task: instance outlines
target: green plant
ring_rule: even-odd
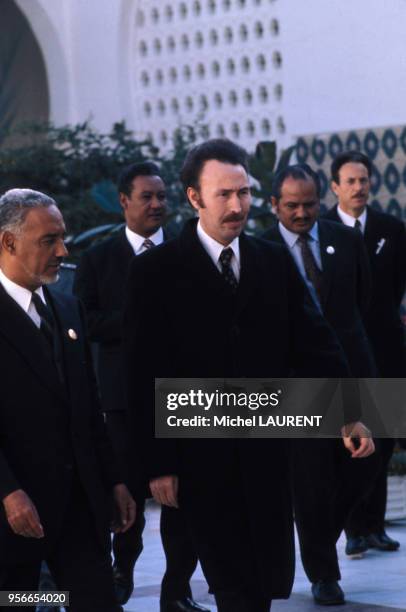
[[[180,169],[190,147],[207,136],[207,126],[200,124],[180,127],[173,133],[171,150],[163,153],[148,140],[136,141],[124,122],[114,124],[109,134],[103,134],[94,129],[88,121],[77,125],[56,127],[48,123],[32,123],[21,125],[12,132],[10,142],[19,143],[0,149],[0,192],[13,187],[27,187],[43,191],[56,199],[64,215],[68,230],[68,243],[71,261],[75,261],[83,248],[121,227],[123,222],[116,184],[118,175],[122,168],[131,163],[152,159],[159,164],[167,189],[169,214],[168,225],[171,232],[176,233],[185,220],[192,217],[194,213],[187,200],[179,179]],[[289,162],[293,147],[285,150],[277,161],[276,142],[260,142],[249,159],[251,176],[257,181],[253,188],[254,204],[251,209],[248,232],[259,235],[274,220],[270,208],[270,197],[274,173]]]
[[[89,123],[85,122],[79,125],[56,128],[51,124],[24,124],[12,133],[18,135],[18,145],[0,150],[0,188],[2,192],[13,187],[27,187],[43,191],[56,199],[64,214],[69,233],[77,234],[99,224],[115,223],[121,219],[119,207],[103,208],[92,190],[98,183],[108,181],[114,183],[121,168],[131,162],[142,161],[155,155],[157,151],[149,141],[136,142],[133,138],[131,132],[127,130],[124,123],[116,123],[109,134],[101,134],[92,128]]]
[[[275,222],[275,217],[271,211],[271,198],[274,175],[288,165],[295,147],[291,146],[281,152],[279,159],[277,157],[277,146],[275,141],[262,141],[257,144],[254,154],[249,155],[249,160],[250,174],[257,182],[257,186],[252,186],[252,194],[257,201],[257,205],[252,207],[250,216],[254,223],[255,233],[261,233]]]

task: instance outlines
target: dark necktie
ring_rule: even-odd
[[[147,250],[154,247],[156,245],[149,239],[145,239],[142,245],[146,250]]]
[[[319,298],[320,298],[321,294],[322,273],[317,264],[315,258],[311,249],[309,245],[310,236],[307,234],[300,234],[298,240],[301,251],[304,266],[306,275],[308,279],[314,287]]]
[[[221,253],[219,259],[221,266],[222,270],[222,274],[227,283],[228,283],[234,292],[238,286],[238,282],[235,276],[231,266],[231,260],[233,256],[233,252],[231,248],[227,246]]]
[[[358,220],[360,219],[356,219],[355,223],[354,228],[361,233],[362,233],[362,225],[360,221]]]
[[[51,311],[45,303],[42,300],[38,294],[34,292],[31,299],[41,320],[40,326],[40,330],[43,334],[50,345],[53,349],[54,341],[54,321],[53,316]]]

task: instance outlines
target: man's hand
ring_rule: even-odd
[[[351,423],[344,426],[341,431],[344,444],[351,454],[351,458],[365,458],[372,454],[375,450],[375,446],[369,429],[362,423],[358,421],[358,422]]]
[[[172,507],[178,508],[178,477],[174,475],[165,476],[151,480],[149,484],[151,492],[154,498],[158,503]]]
[[[30,498],[21,488],[4,497],[3,502],[8,522],[11,528],[16,535],[20,535],[25,537],[40,538],[44,537],[44,533],[37,510]]]
[[[136,504],[133,498],[127,488],[125,484],[118,484],[113,487],[114,507],[115,505],[114,512],[116,518],[113,520],[111,528],[114,533],[124,533],[134,524],[136,516]]]

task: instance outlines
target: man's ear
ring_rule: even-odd
[[[200,197],[199,193],[196,189],[192,187],[188,187],[186,192],[190,203],[195,210],[197,211],[201,208],[200,201]]]
[[[128,196],[125,194],[120,192],[119,195],[119,201],[121,206],[124,212],[127,208],[128,206]]]
[[[338,194],[337,192],[339,188],[339,186],[335,181],[331,181],[330,188],[331,186],[331,189],[336,196],[338,196]]]
[[[15,234],[9,231],[4,231],[2,235],[1,236],[1,248],[11,254],[15,252]]]
[[[276,215],[278,211],[278,201],[276,197],[272,196],[271,195],[270,201],[271,199],[271,203],[272,213],[273,211]]]

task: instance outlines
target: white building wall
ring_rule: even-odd
[[[28,19],[43,53],[49,80],[51,104],[51,119],[57,124],[74,123],[92,119],[94,126],[102,130],[109,130],[114,122],[126,119],[133,124],[133,114],[129,113],[127,101],[129,84],[129,62],[132,56],[128,46],[128,33],[132,29],[127,15],[135,10],[135,0],[56,0],[15,0]]]
[[[280,18],[284,27],[283,48],[285,88],[284,111],[288,133],[293,136],[312,133],[334,132],[343,130],[406,124],[406,0],[281,0],[279,4]]]
[[[225,134],[252,149],[259,139],[276,139],[283,144],[298,135],[405,123],[406,77],[406,0],[232,0],[15,0],[28,19],[43,51],[50,85],[51,117],[57,124],[82,121],[92,117],[96,128],[108,130],[113,122],[123,120],[139,135],[152,134],[161,146],[179,123],[191,123],[199,116],[210,126],[210,136]]]
[[[51,117],[58,124],[72,121],[73,99],[74,90],[71,86],[75,76],[70,73],[70,64],[69,59],[71,48],[69,37],[70,24],[69,19],[68,4],[69,0],[61,0],[57,3],[47,0],[14,0],[27,19],[37,40],[43,55],[48,79]]]
[[[283,115],[283,58],[280,53],[281,27],[278,17],[280,3],[273,0],[191,0],[180,2],[166,2],[155,0],[143,0],[139,5],[135,26],[134,71],[133,96],[137,111],[137,125],[140,133],[152,135],[160,145],[165,145],[172,131],[181,123],[191,124],[198,118],[209,127],[209,136],[227,136],[251,148],[260,140],[283,137],[285,130]]]

